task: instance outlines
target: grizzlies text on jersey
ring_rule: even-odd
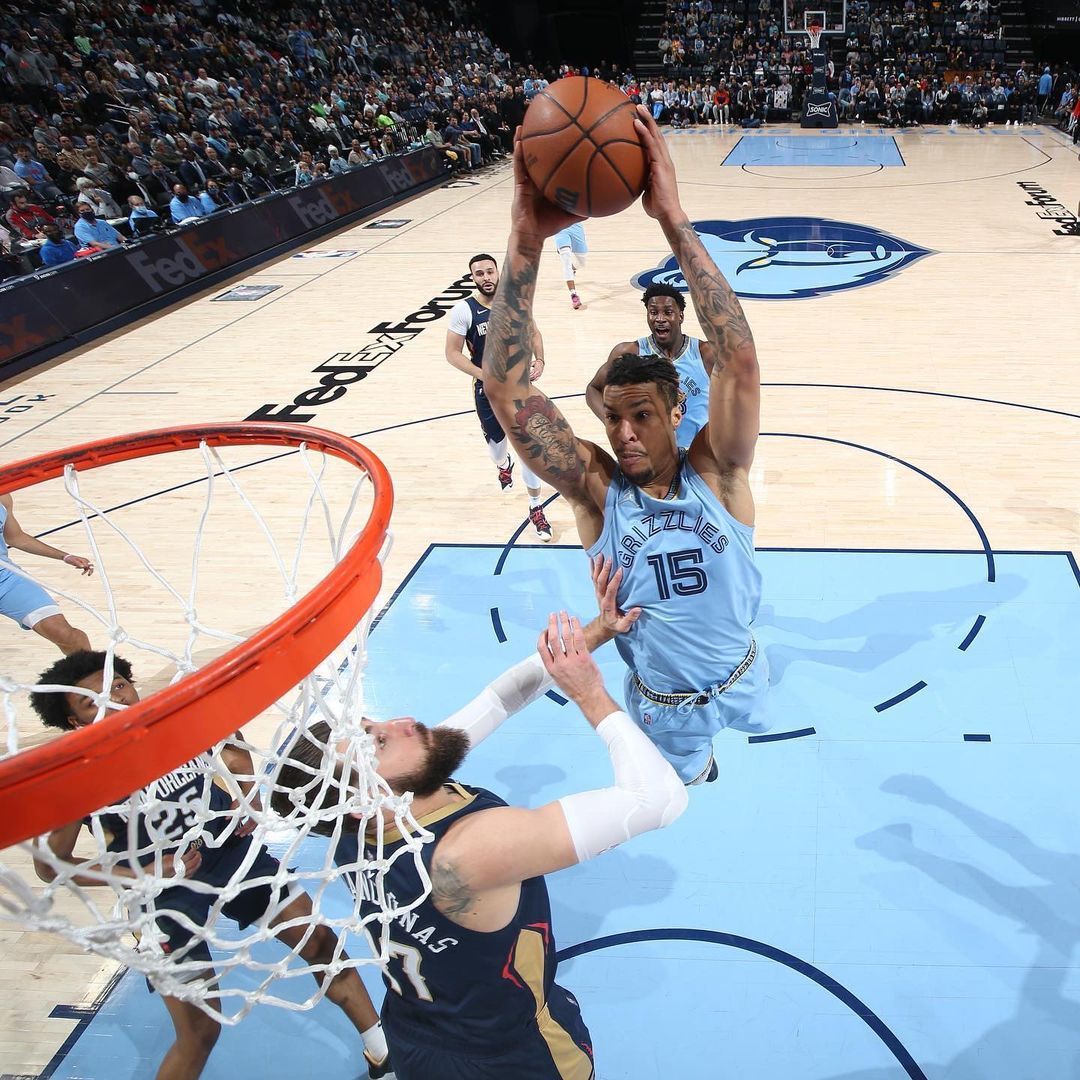
[[[653,498],[616,469],[607,492],[602,534],[587,552],[591,559],[603,554],[624,571],[617,598],[620,607],[641,606],[643,613],[631,629],[614,640],[629,670],[624,689],[626,709],[687,784],[709,767],[712,735],[728,726],[758,732],[763,721],[759,709],[768,686],[768,665],[750,633],[761,596],[761,575],[754,558],[753,528],[735,520],[687,460],[686,451],[681,449],[679,466],[668,498]]]

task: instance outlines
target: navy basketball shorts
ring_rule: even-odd
[[[475,407],[485,439],[490,443],[498,444],[506,438],[504,430],[500,424],[484,391],[482,380],[474,380],[474,401]]]
[[[195,880],[205,885],[218,886],[207,891],[196,890],[179,885],[164,891],[155,901],[156,925],[161,937],[160,946],[166,954],[180,962],[191,965],[189,981],[200,976],[202,967],[213,967],[209,948],[204,940],[198,939],[190,926],[201,927],[206,925],[219,889],[233,880],[253,841],[251,836],[228,840],[209,866],[202,866],[196,873]],[[234,921],[243,929],[264,915],[272,903],[281,909],[303,890],[293,882],[284,896],[269,882],[279,869],[279,862],[262,847],[244,876],[243,881],[252,883],[220,909],[223,914]],[[143,939],[139,945],[140,951],[148,951],[155,946]]]

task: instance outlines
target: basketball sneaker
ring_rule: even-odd
[[[368,1074],[369,1080],[395,1080],[395,1076],[389,1055],[381,1062],[375,1062],[365,1049],[364,1054],[365,1061],[368,1066]]]
[[[572,292],[570,295],[571,302],[574,309],[576,310],[582,308],[582,302],[577,292]]]
[[[542,506],[537,506],[529,510],[529,518],[536,531],[538,538],[543,542],[550,542],[552,538],[552,531],[549,523],[544,513]]]
[[[498,467],[498,477],[502,490],[506,490],[513,487],[513,460],[508,460],[506,467]]]

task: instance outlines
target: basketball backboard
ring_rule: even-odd
[[[808,0],[784,0],[784,25],[786,34],[805,34],[808,26],[819,25],[823,27],[823,34],[840,34],[846,30],[847,0]]]

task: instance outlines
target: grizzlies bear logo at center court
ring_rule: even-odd
[[[869,226],[819,218],[797,217],[772,217],[729,221],[717,220],[697,221],[692,224],[710,254],[739,297],[757,299],[800,299],[867,285],[882,280],[932,252],[917,245]],[[653,284],[666,284],[685,291],[687,284],[674,257],[669,257],[659,266],[636,275],[631,284],[642,290]]]

